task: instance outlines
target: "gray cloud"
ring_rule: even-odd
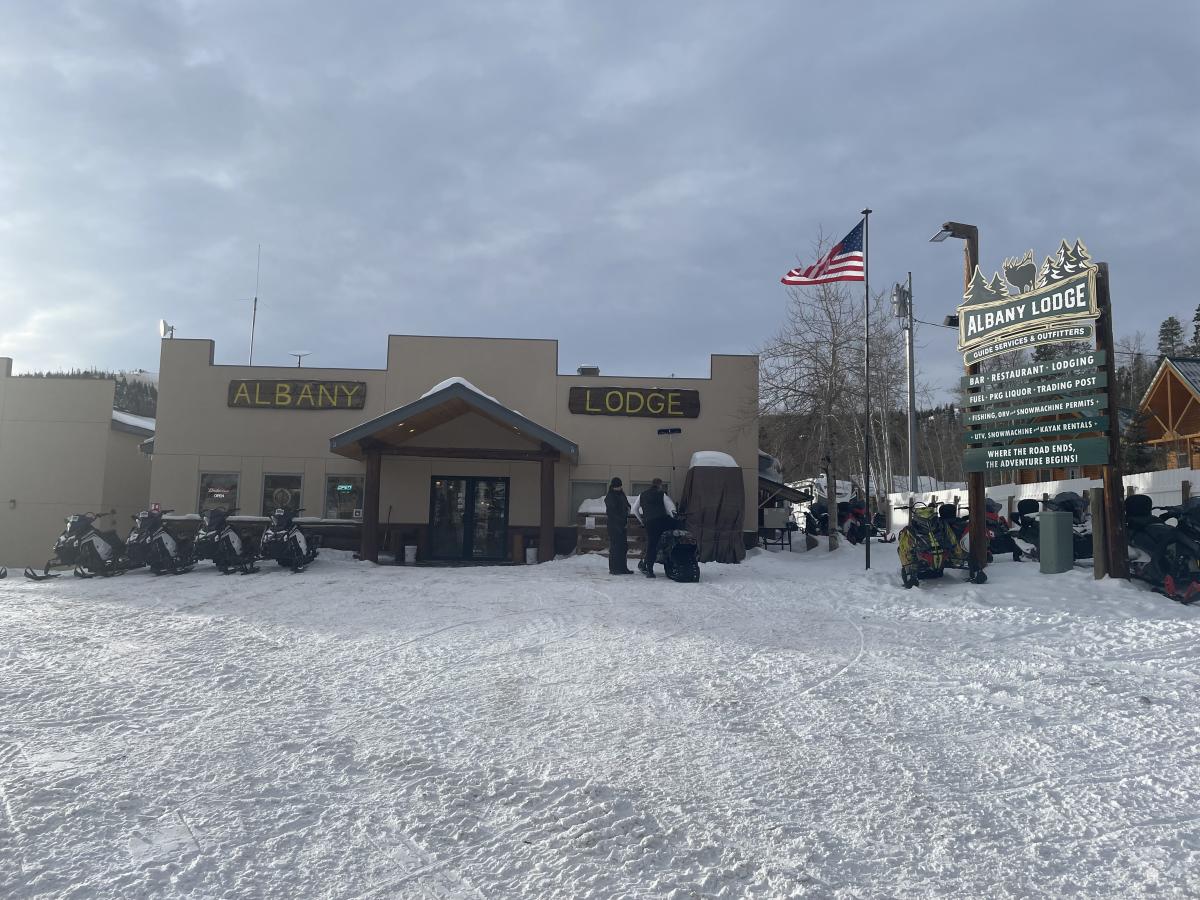
[[[853,10],[785,4],[251,4],[231,3],[57,4],[28,0],[8,5],[0,52],[0,347],[21,368],[80,365],[157,367],[156,319],[164,315],[186,335],[216,338],[221,362],[245,355],[256,244],[264,244],[257,360],[287,362],[290,348],[311,349],[313,365],[381,365],[388,331],[559,337],[563,369],[588,361],[613,372],[702,374],[710,352],[752,352],[778,326],[787,297],[777,278],[808,251],[819,227],[835,238],[851,227],[861,206],[872,205],[872,282],[880,290],[912,269],[919,316],[937,321],[955,305],[961,276],[957,247],[926,242],[947,217],[979,224],[985,267],[1032,246],[1039,257],[1077,235],[1112,266],[1118,331],[1153,330],[1168,313],[1189,316],[1196,302],[1176,258],[1200,237],[1195,161],[1200,145],[1196,68],[1200,15],[1182,1],[1133,18],[1123,5],[866,4]],[[922,357],[925,380],[949,384],[958,374],[951,333],[925,329]]]

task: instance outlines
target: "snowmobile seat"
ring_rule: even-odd
[[[1036,514],[1040,508],[1040,503],[1035,499],[1028,498],[1018,501],[1016,512],[1014,515],[1014,522],[1019,525],[1023,523],[1025,516],[1029,514]]]
[[[1156,521],[1153,512],[1153,500],[1149,495],[1135,494],[1125,498],[1124,504],[1126,523],[1131,529],[1143,529]]]

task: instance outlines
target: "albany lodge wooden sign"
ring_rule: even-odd
[[[333,409],[363,409],[365,405],[366,384],[362,382],[337,381],[257,380],[236,379],[229,382],[227,401],[229,407],[243,408],[320,410]]]

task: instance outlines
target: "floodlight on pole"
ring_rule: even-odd
[[[968,475],[970,553],[975,564],[981,572],[987,564],[989,541],[986,528],[984,473],[971,471]],[[940,243],[950,236],[964,241],[964,296],[969,288],[979,261],[979,239],[977,226],[948,221],[942,224],[941,228],[929,241]],[[967,367],[967,375],[977,374],[981,367],[976,363]],[[944,323],[949,326],[953,317],[954,326],[958,325],[958,315],[946,316]]]
[[[302,358],[308,355],[311,355],[311,351],[300,350],[302,351],[290,351],[289,355],[295,356],[297,360],[297,368],[301,368],[301,362]]]

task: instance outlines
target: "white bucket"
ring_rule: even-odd
[[[406,564],[412,564],[416,562],[417,554],[417,545],[404,545],[404,560]]]
[[[537,564],[538,560],[538,548],[534,547],[530,547],[525,549],[525,561],[527,565]]]

